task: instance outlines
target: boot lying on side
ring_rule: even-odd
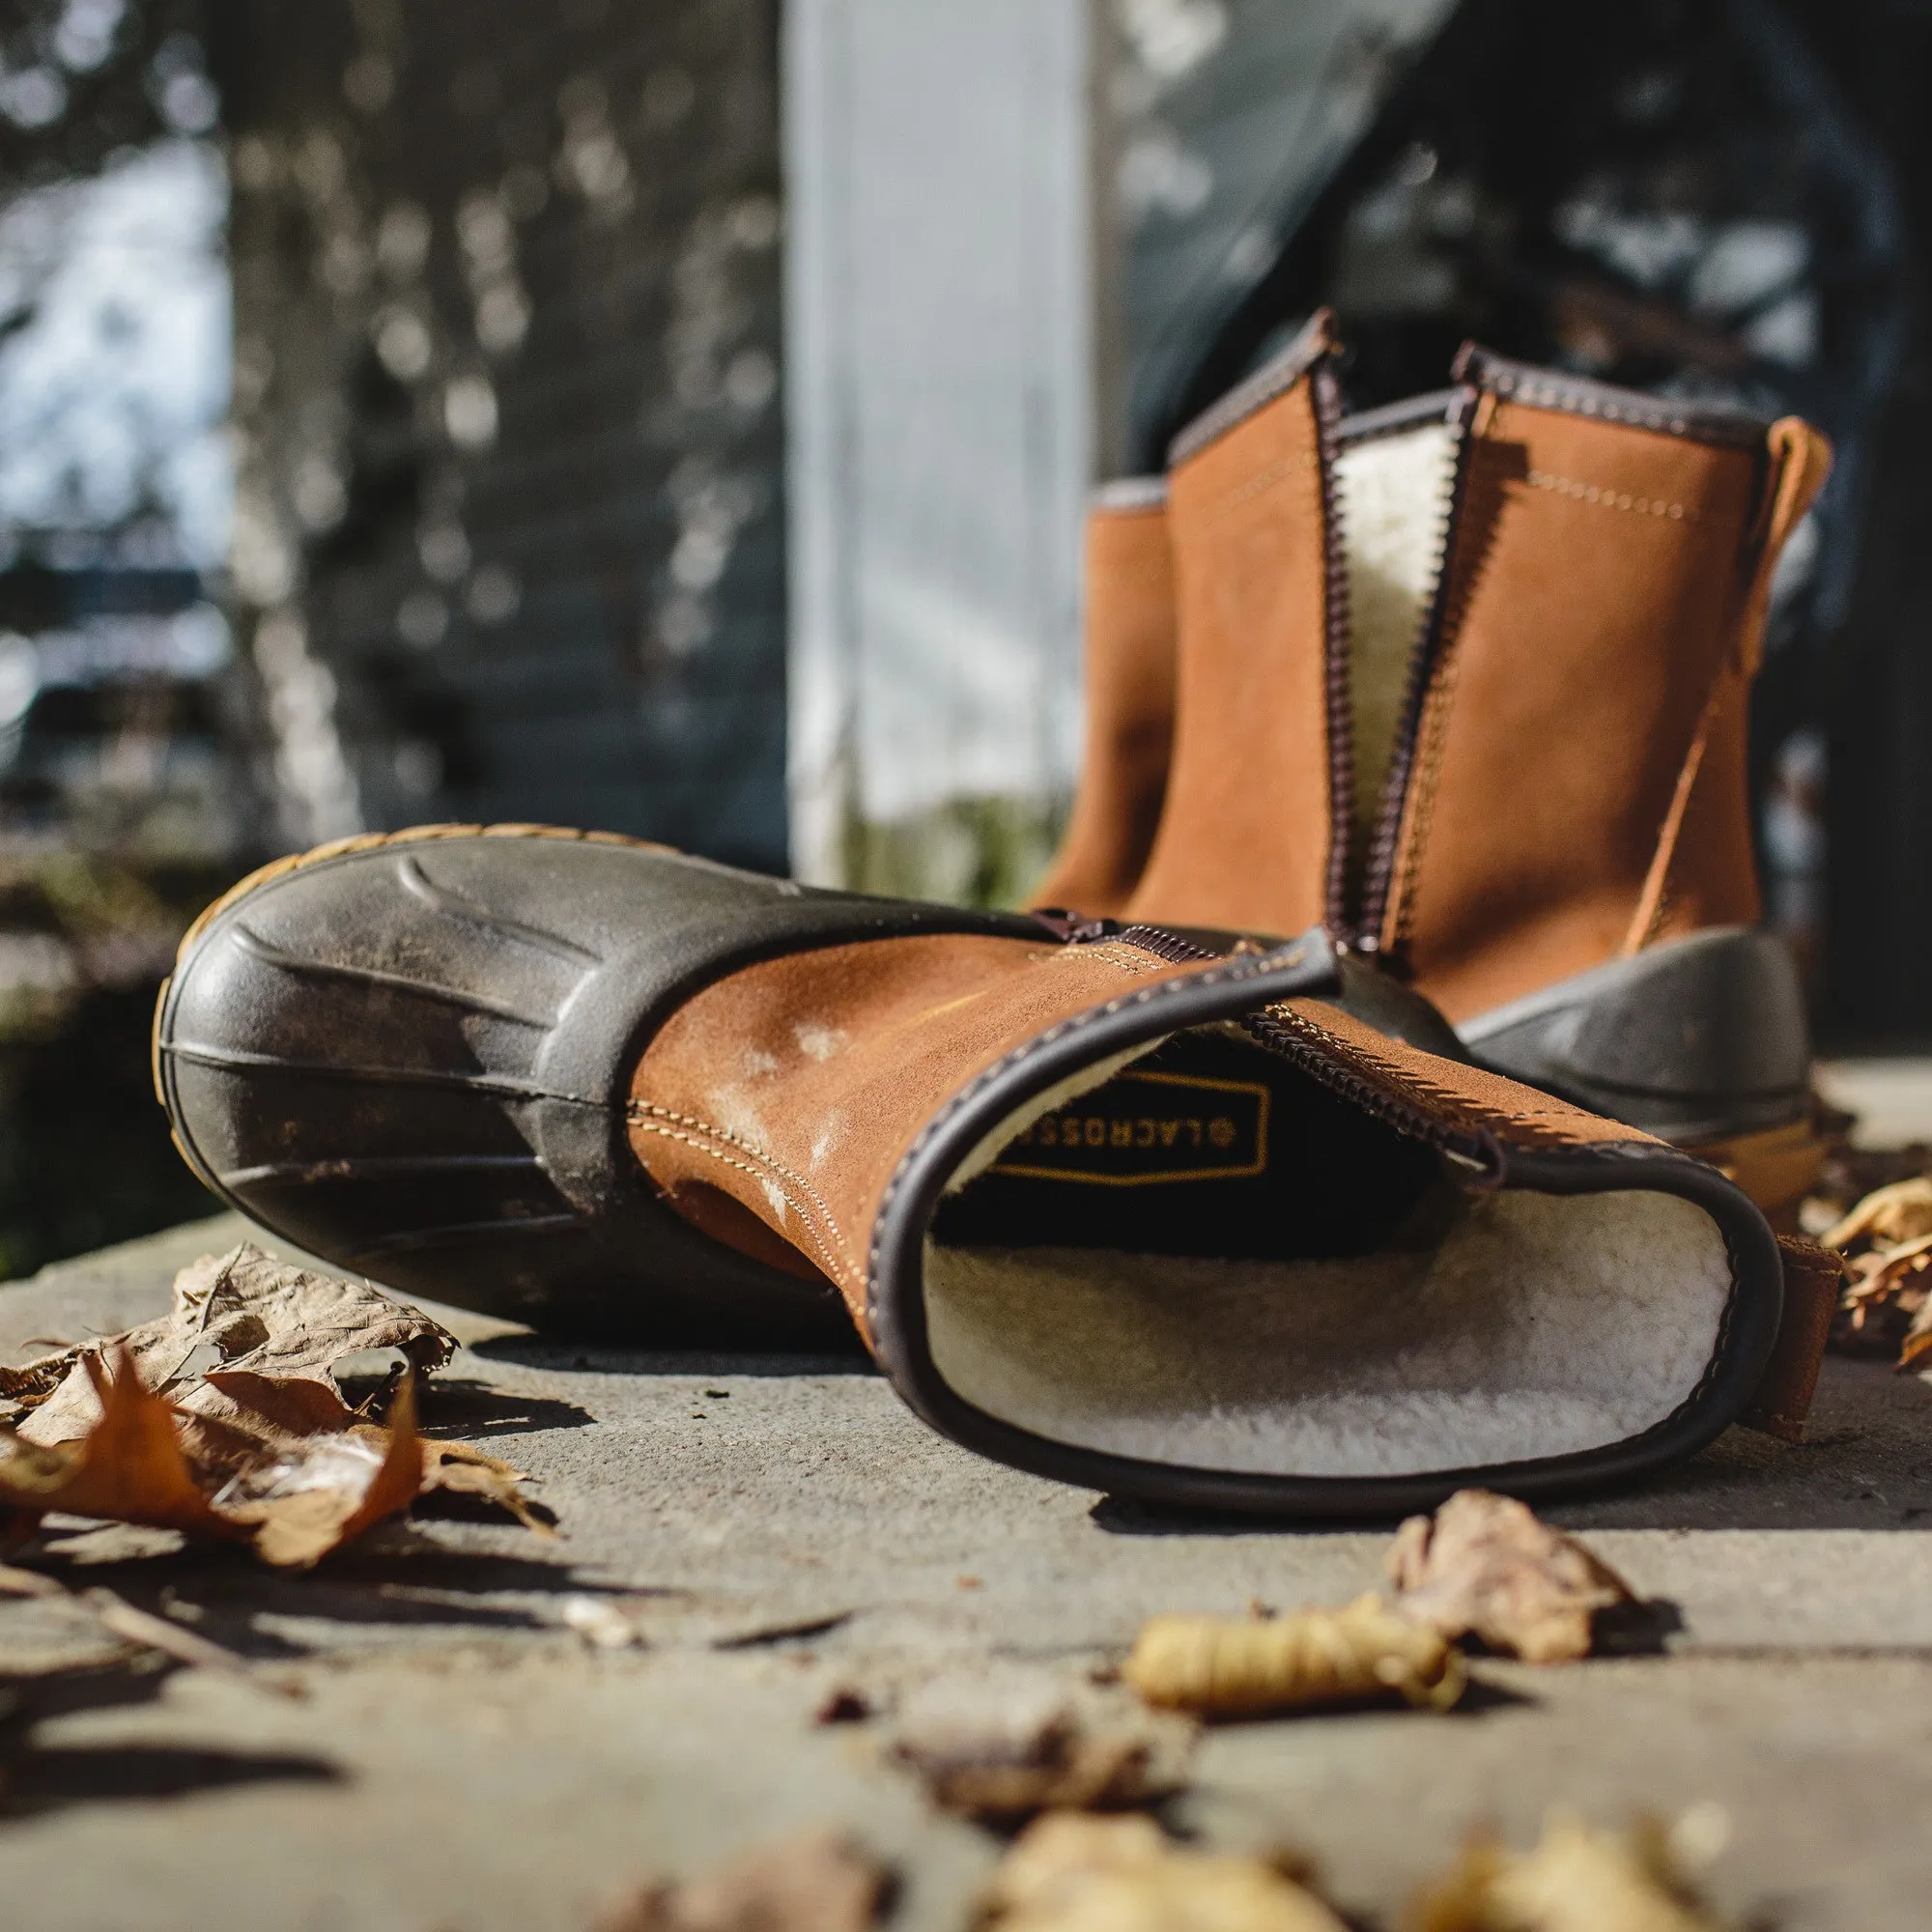
[[[352,841],[267,869],[217,904],[190,935],[156,1018],[156,1073],[183,1152],[224,1199],[324,1258],[408,1290],[567,1329],[617,1325],[764,1347],[843,1304],[900,1394],[935,1427],[1002,1462],[1124,1494],[1315,1514],[1418,1507],[1471,1480],[1545,1494],[1639,1475],[1691,1452],[1753,1404],[1802,1414],[1810,1330],[1767,1383],[1785,1300],[1779,1248],[1751,1202],[1715,1169],[1622,1126],[1398,1037],[1456,1047],[1432,1012],[1314,933],[1266,950],[1145,927],[1060,938],[1034,921],[812,892],[638,845],[517,828],[449,828]]]
[[[1795,1200],[1814,1176],[1820,1151],[1807,1126],[1809,1048],[1802,993],[1785,949],[1761,931],[1746,787],[1746,719],[1776,561],[1829,469],[1828,446],[1807,425],[1671,403],[1465,351],[1455,389],[1354,417],[1340,415],[1327,317],[1176,440],[1164,525],[1177,586],[1173,735],[1154,842],[1123,910],[1135,919],[1288,934],[1316,922],[1414,983],[1448,1014],[1480,1060],[1732,1166],[1762,1202]],[[1093,734],[1080,796],[1131,789],[1131,769]],[[1117,876],[1086,906],[1077,870],[1040,895],[1081,911],[1111,912],[1122,897]],[[1094,632],[1089,664],[1103,669],[1107,633]]]

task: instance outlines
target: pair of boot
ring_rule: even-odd
[[[345,841],[256,873],[196,923],[156,1014],[156,1079],[184,1154],[217,1194],[313,1253],[408,1291],[567,1330],[761,1347],[810,1345],[854,1322],[902,1397],[938,1429],[1003,1462],[1122,1494],[1315,1514],[1419,1507],[1475,1477],[1531,1495],[1637,1475],[1690,1452],[1742,1415],[1789,1433],[1807,1402],[1830,1294],[1724,1172],[1628,1123],[1478,1065],[1462,1037],[1587,972],[1694,928],[1713,906],[1705,851],[1777,547],[1823,467],[1815,440],[1475,361],[1455,399],[1350,431],[1338,419],[1323,327],[1181,438],[1164,512],[1175,596],[1128,596],[1127,623],[1171,656],[1172,718],[1110,773],[1092,765],[1062,882],[1093,838],[1093,788],[1138,769],[1109,824],[1142,848],[1074,918],[983,913],[806,889],[621,838],[524,826],[440,827]],[[1367,579],[1378,556],[1433,609],[1404,698],[1386,699]],[[1391,530],[1423,503],[1447,526],[1439,592],[1364,510],[1379,430]],[[1448,452],[1432,481],[1402,441],[1422,428]],[[1098,572],[1095,638],[1129,574]],[[1616,667],[1586,690],[1564,659]],[[1382,745],[1353,721],[1403,717]],[[1387,803],[1359,811],[1383,766]]]
[[[1338,415],[1325,315],[1279,363],[1180,438],[1173,478],[1113,486],[1089,519],[1088,749],[1068,836],[1038,900],[1088,915],[1293,933],[1317,922],[1427,995],[1482,1064],[1634,1123],[1727,1166],[1768,1209],[1794,1204],[1817,1174],[1804,999],[1788,954],[1759,921],[1746,778],[1747,707],[1776,559],[1829,469],[1829,447],[1810,426],[1663,402],[1464,350],[1451,390],[1355,417]]]

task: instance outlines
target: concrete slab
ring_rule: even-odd
[[[291,1578],[145,1532],[99,1529],[54,1536],[42,1562],[73,1583],[99,1582],[267,1662],[308,1693],[204,1672],[129,1673],[87,1618],[60,1605],[0,1601],[0,1673],[100,1662],[99,1678],[0,1755],[0,1890],[40,1932],[118,1926],[576,1932],[611,1887],[656,1869],[686,1869],[796,1824],[838,1818],[908,1865],[906,1926],[955,1927],[996,1846],[980,1833],[936,1817],[880,1755],[877,1726],[814,1728],[810,1714],[836,1681],[880,1691],[995,1660],[1082,1679],[1155,1610],[1340,1601],[1378,1581],[1386,1525],[1315,1534],[1167,1517],[994,1467],[934,1437],[855,1361],[659,1355],[554,1347],[488,1321],[439,1310],[466,1342],[426,1417],[528,1467],[561,1522],[555,1542],[479,1520],[393,1525],[311,1577]],[[1792,1931],[1920,1926],[1932,1858],[1915,1825],[1932,1793],[1932,1389],[1874,1363],[1832,1361],[1811,1444],[1794,1450],[1736,1432],[1663,1484],[1563,1513],[1641,1588],[1680,1606],[1670,1654],[1550,1671],[1486,1663],[1483,1693],[1455,1718],[1361,1714],[1236,1727],[1210,1736],[1179,1816],[1220,1843],[1288,1838],[1316,1854],[1349,1905],[1384,1916],[1480,1822],[1527,1837],[1547,1804],[1572,1803],[1601,1822],[1717,1802],[1736,1826],[1712,1885],[1730,1909],[1776,1912]],[[225,1218],[61,1267],[0,1293],[0,1360],[157,1313],[175,1267],[241,1232]],[[643,1635],[639,1647],[593,1653],[565,1621],[581,1594],[613,1605]]]

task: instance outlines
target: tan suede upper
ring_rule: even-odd
[[[1068,827],[1054,863],[1031,895],[1034,903],[1107,918],[1122,912],[1147,866],[1165,798],[1174,728],[1177,604],[1165,500],[1154,498],[1125,504],[1096,503],[1088,516],[1086,549],[1085,732],[1080,776]]]
[[[1656,933],[1757,917],[1743,771],[1746,688],[1763,618],[1756,565],[1781,542],[1822,478],[1821,440],[1802,425],[1781,425],[1764,452],[1491,396],[1478,411],[1449,554],[1444,627],[1417,738],[1380,936],[1453,1021],[1641,946]],[[1787,488],[1791,465],[1811,476],[1809,492]]]
[[[1177,465],[1169,483],[1179,617],[1175,749],[1164,811],[1145,873],[1126,909],[1130,919],[1293,934],[1322,921],[1327,913],[1331,766],[1326,687],[1327,532],[1319,424],[1310,372]]]

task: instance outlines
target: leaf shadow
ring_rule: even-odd
[[[35,1673],[0,1675],[0,1821],[43,1816],[77,1804],[158,1799],[263,1783],[341,1783],[345,1774],[329,1760],[307,1753],[183,1747],[144,1743],[37,1744],[32,1733],[43,1723],[76,1713],[137,1708],[153,1703],[179,1665],[150,1655]]]

